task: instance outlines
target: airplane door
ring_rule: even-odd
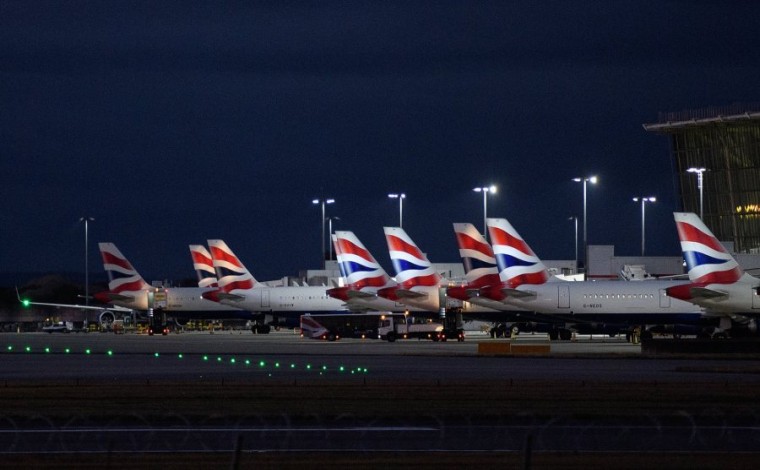
[[[270,298],[269,293],[270,295],[269,289],[264,289],[261,296],[261,307],[264,308],[269,308],[270,306]]]
[[[751,290],[752,304],[752,308],[755,309],[760,309],[760,295],[758,295],[758,292],[756,288],[752,288]]]
[[[659,290],[659,299],[660,297],[659,303],[661,308],[670,308],[671,306],[671,299],[666,293],[664,289]]]
[[[565,285],[558,285],[558,308],[570,308],[570,299],[569,286]]]

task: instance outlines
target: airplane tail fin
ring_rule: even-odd
[[[109,291],[113,294],[120,294],[123,292],[132,292],[147,289],[151,287],[140,275],[126,258],[113,243],[104,243],[102,242],[98,244],[102,259],[104,268],[108,275],[109,279]]]
[[[336,231],[334,237],[334,244],[337,255],[337,259],[341,273],[346,280],[346,285],[355,291],[359,291],[366,287],[381,288],[393,285],[393,281],[377,261],[356,236],[352,231]]]
[[[247,290],[261,286],[223,240],[208,240],[208,244],[216,273],[219,287],[225,293],[230,293],[236,290]]]
[[[683,255],[686,261],[689,277],[692,282],[708,284],[714,283],[723,284],[736,283],[745,273],[733,257],[722,245],[696,214],[675,212],[674,215]]]
[[[506,282],[512,289],[524,284],[542,284],[547,282],[551,277],[546,267],[517,232],[506,219],[488,218],[487,225],[492,242],[493,249],[500,274],[501,280]]]
[[[464,265],[465,275],[465,279],[468,287],[475,288],[500,284],[500,280],[495,257],[492,248],[476,228],[471,223],[454,223],[453,225],[459,248],[459,253]]]
[[[218,287],[218,282],[211,255],[204,245],[189,245],[189,247],[194,268],[197,274],[199,287]]]
[[[440,284],[441,278],[427,258],[401,227],[384,227],[385,234],[390,256],[396,273],[396,282],[404,289],[409,289],[416,286],[436,286]]]

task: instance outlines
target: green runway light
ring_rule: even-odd
[[[91,354],[91,350],[89,348],[85,350],[85,353],[86,355],[90,355]]]
[[[203,356],[203,361],[208,361],[209,357],[206,355]]]
[[[44,351],[47,353],[50,353],[50,349],[49,347],[45,347]]]
[[[236,363],[236,359],[234,357],[230,359],[230,363],[234,363],[232,364]]]
[[[264,362],[263,360],[259,362],[259,366],[262,367],[266,366],[265,365],[265,360]]]
[[[311,369],[311,364],[307,364],[306,369],[309,370]]]
[[[291,363],[290,366],[291,369],[293,369],[297,366],[293,363]]]
[[[8,351],[12,351],[13,350],[13,346],[12,345],[8,345],[7,349]]]
[[[108,356],[113,356],[113,352],[112,350],[108,350],[107,353]]]
[[[156,358],[160,356],[159,352],[155,352],[154,354],[154,358],[155,356]]]
[[[64,350],[66,354],[69,354],[71,350],[69,349],[71,348],[65,348],[65,350]]]
[[[217,357],[217,362],[222,362],[222,358],[221,357]]]
[[[280,367],[280,363],[278,362],[276,362],[274,366],[276,367],[274,368],[278,368]]]
[[[345,369],[344,366],[341,365],[339,368],[340,373],[341,372],[344,372]]]
[[[250,360],[248,359],[246,359],[245,362],[246,365],[250,365]]]
[[[322,368],[323,371],[326,371],[327,370],[327,366],[325,365],[323,365]]]
[[[178,356],[179,359],[183,359],[183,354],[181,353],[179,353]]]
[[[26,346],[25,348],[26,352],[31,352],[31,348],[30,346]]]

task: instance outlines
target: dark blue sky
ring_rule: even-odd
[[[647,250],[654,255],[679,254],[672,212],[679,209],[666,138],[645,132],[641,124],[656,121],[658,112],[759,101],[758,78],[760,74],[760,3],[740,1],[576,2],[385,2],[0,1],[0,271],[83,271],[84,230],[82,214],[97,218],[89,227],[91,272],[102,271],[96,242],[114,241],[147,278],[193,277],[187,244],[224,238],[258,279],[295,275],[299,268],[320,266],[321,212],[310,200],[323,196],[336,198],[327,215],[340,217],[333,228],[354,231],[386,268],[390,267],[381,227],[398,224],[398,206],[386,193],[405,191],[404,228],[434,262],[458,261],[452,222],[482,223],[482,197],[471,188],[494,183],[500,192],[488,201],[489,216],[508,218],[541,258],[573,258],[574,229],[567,217],[582,214],[582,190],[572,177],[597,173],[601,183],[588,190],[588,239],[592,244],[614,244],[619,255],[637,255],[640,249],[640,206],[630,200],[636,195],[656,195],[660,201],[647,208]]]

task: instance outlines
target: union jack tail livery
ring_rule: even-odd
[[[220,290],[226,294],[233,294],[233,291],[248,290],[261,286],[223,240],[208,240],[208,244],[216,273]]]
[[[152,288],[140,275],[113,243],[99,243],[99,247],[104,266],[109,278],[109,295],[116,298],[131,293]]]
[[[453,225],[459,248],[459,253],[464,265],[465,275],[465,279],[469,288],[478,288],[490,285],[495,285],[500,284],[500,279],[496,262],[492,248],[476,228],[471,223],[454,223]]]
[[[199,287],[218,287],[218,283],[215,270],[213,264],[213,260],[208,250],[202,245],[189,245],[189,246],[194,268],[197,274]]]
[[[500,274],[501,281],[513,289],[525,284],[545,284],[550,278],[550,274],[545,266],[506,219],[496,219],[488,218],[487,225],[492,242],[493,249]]]
[[[354,290],[359,291],[369,288],[382,288],[394,285],[392,280],[382,267],[354,234],[349,231],[336,231],[334,237],[334,244],[341,273],[346,280],[347,286]]]
[[[737,282],[744,274],[743,270],[696,214],[692,213],[679,213],[674,214],[682,251],[687,265],[689,279],[695,284],[729,284]]]
[[[384,227],[385,234],[390,256],[396,273],[396,282],[404,289],[410,289],[417,286],[439,286],[442,277],[434,270],[432,265],[427,258],[401,227]]]

